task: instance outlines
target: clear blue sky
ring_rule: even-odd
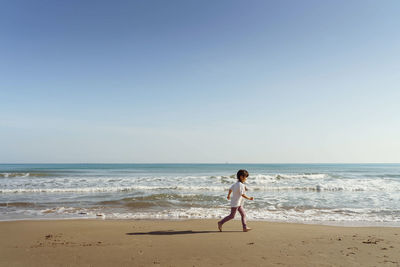
[[[400,1],[215,1],[39,1],[2,0],[0,4],[0,162],[256,162],[400,162]]]

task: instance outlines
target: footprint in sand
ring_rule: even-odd
[[[364,241],[362,241],[362,243],[367,244],[376,244],[381,241],[385,241],[383,239],[375,238],[369,238],[368,240]]]
[[[398,262],[387,260],[385,258],[384,263],[390,263],[397,264]]]

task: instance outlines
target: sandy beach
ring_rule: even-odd
[[[157,220],[55,220],[51,221],[20,221],[0,222],[0,266],[242,266],[246,265],[257,266],[400,266],[400,228],[378,227],[344,227],[262,222],[250,222],[253,231],[245,233],[241,231],[240,221],[234,220],[224,225],[223,232],[217,231],[216,220],[185,220],[179,221]]]

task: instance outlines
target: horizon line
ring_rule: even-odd
[[[15,164],[164,164],[168,165],[177,164],[183,164],[181,165],[188,164],[186,165],[193,164],[204,164],[225,165],[250,164],[287,164],[400,164],[400,162],[296,162],[280,162],[258,163],[228,162],[213,163],[205,162],[191,162],[187,163],[177,162],[142,162],[144,163],[136,162],[137,163],[111,162],[55,162],[51,163],[47,162],[33,162],[17,163],[0,163],[0,165]]]

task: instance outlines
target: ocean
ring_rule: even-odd
[[[230,185],[236,182],[236,172],[240,169],[248,170],[250,175],[246,183],[248,190],[247,195],[255,197],[254,201],[246,200],[244,206],[249,220],[326,224],[353,226],[400,226],[400,164],[0,164],[0,220],[93,218],[102,219],[199,219],[208,218],[219,219],[229,214],[229,202],[226,197]]]

